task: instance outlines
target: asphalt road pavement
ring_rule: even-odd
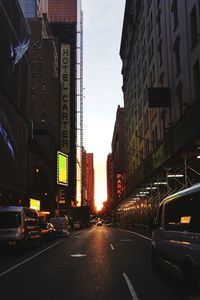
[[[177,280],[165,273],[159,276],[153,273],[151,265],[151,240],[138,234],[105,226],[94,226],[90,228],[73,233],[67,238],[60,239],[33,249],[25,253],[13,250],[0,251],[0,298],[3,300],[71,300],[140,300],[199,300],[200,296],[193,297],[185,292],[181,283]]]

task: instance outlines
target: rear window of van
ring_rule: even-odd
[[[21,214],[18,212],[0,212],[0,229],[15,228],[19,227],[21,224]]]

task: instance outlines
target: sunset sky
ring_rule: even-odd
[[[116,115],[117,105],[123,106],[122,83],[121,66],[121,62],[119,54],[125,2],[125,0],[82,0],[83,18],[83,26],[84,44],[83,48],[84,66],[84,145],[87,152],[94,153],[95,183],[95,195],[96,205],[99,209],[102,203],[107,199],[106,166],[107,155],[111,152],[111,147],[112,137]]]

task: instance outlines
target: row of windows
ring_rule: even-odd
[[[42,94],[40,100],[40,111],[42,117],[43,115],[43,118],[46,114],[46,102],[47,104],[46,94]],[[35,96],[33,93],[31,96],[31,116],[33,116],[35,111],[35,104],[36,106],[35,100]],[[46,90],[46,87],[47,86],[43,85],[45,88]]]
[[[191,42],[191,47],[193,48],[196,44],[198,40],[197,20],[196,7],[197,6],[194,6],[191,12],[190,16],[190,20]],[[133,61],[134,65],[136,62],[136,58],[138,58],[139,62],[137,69],[138,75],[140,72],[140,56],[144,57],[146,47],[145,46],[145,39],[141,42],[141,46],[139,39],[137,42],[133,56]],[[180,72],[180,49],[179,42],[180,44],[180,39],[178,36],[174,43],[175,59],[177,77]],[[173,14],[174,22],[174,28],[176,28],[178,24],[178,9],[177,0],[173,1],[171,10]],[[154,53],[154,39],[152,38],[149,45],[148,56],[148,60],[149,64],[151,63]],[[161,65],[163,60],[162,45],[162,43],[161,39],[158,43],[158,58],[159,66]],[[159,36],[161,32],[161,25],[160,10],[157,15],[157,20],[158,30]],[[148,30],[152,29],[153,25],[152,24],[152,14],[151,12],[148,28]],[[144,22],[142,27],[143,28],[144,26]]]

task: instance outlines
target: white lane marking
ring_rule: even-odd
[[[125,279],[128,286],[130,292],[133,299],[134,300],[139,300],[139,299],[135,291],[131,282],[126,274],[127,273],[123,273],[123,275]]]
[[[112,244],[110,244],[111,249],[114,250],[114,248]]]
[[[63,242],[63,240],[61,241],[59,241],[48,247],[32,256],[25,260],[21,262],[7,270],[1,273],[0,276],[1,277],[13,270],[29,261],[41,254],[45,252],[51,248]]]
[[[150,241],[152,241],[150,240],[152,239],[147,237],[132,231],[121,229],[119,227],[119,230],[131,233],[132,234],[134,234]]]
[[[74,257],[83,257],[87,256],[87,254],[83,254],[80,253],[76,254],[72,254],[69,256]]]

